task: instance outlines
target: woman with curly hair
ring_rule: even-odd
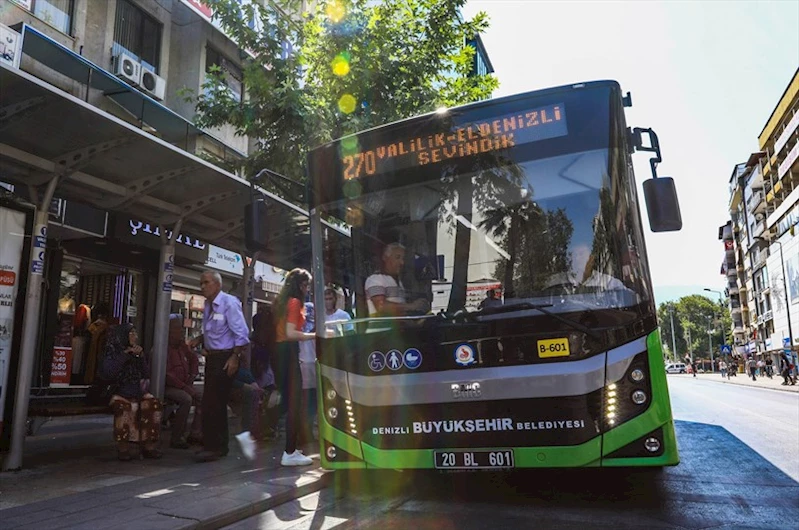
[[[162,405],[147,389],[149,382],[149,365],[138,342],[138,333],[132,324],[126,322],[109,331],[102,367],[102,375],[104,379],[114,382],[116,386],[110,404],[114,414],[114,438],[117,444],[118,458],[123,461],[130,461],[133,457],[130,451],[130,443],[141,444],[141,455],[145,458],[158,459],[164,454],[157,448],[160,432]]]
[[[276,354],[274,359],[275,375],[281,387],[281,391],[286,408],[286,445],[281,460],[282,466],[297,466],[310,465],[314,462],[297,450],[298,435],[302,418],[302,379],[299,361],[299,341],[315,340],[315,334],[303,332],[306,317],[304,304],[312,277],[308,271],[297,268],[289,272],[282,288],[275,302],[273,310],[276,322]]]

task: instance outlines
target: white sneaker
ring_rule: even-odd
[[[278,390],[271,391],[267,401],[267,408],[270,409],[277,407],[281,403],[282,397]]]
[[[313,460],[299,452],[300,451],[295,450],[295,453],[289,454],[284,451],[283,455],[281,459],[281,465],[286,466],[307,466],[313,464]]]
[[[256,446],[255,442],[252,438],[249,431],[245,431],[240,434],[235,436],[239,443],[241,447],[242,452],[247,459],[251,461],[255,459],[256,450]]]

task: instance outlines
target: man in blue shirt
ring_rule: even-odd
[[[240,302],[237,298],[222,291],[222,280],[219,272],[207,271],[201,275],[200,287],[205,300],[203,323],[203,335],[193,340],[191,346],[203,343],[203,354],[206,358],[204,390],[202,404],[202,425],[204,448],[196,457],[199,462],[206,462],[216,460],[228,454],[229,436],[227,414],[227,406],[234,376],[239,368],[239,362],[249,341],[249,330],[244,318]]]

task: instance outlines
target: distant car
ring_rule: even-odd
[[[683,363],[670,363],[665,366],[666,373],[671,374],[683,374],[687,373],[687,366]]]

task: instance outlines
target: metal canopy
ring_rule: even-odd
[[[25,72],[0,64],[0,180],[24,186],[45,184],[55,174],[62,174],[55,196],[71,201],[85,203],[106,211],[125,214],[147,222],[170,225],[184,217],[181,231],[213,244],[233,250],[244,249],[244,207],[250,200],[253,190],[248,182],[190,154],[62,91]],[[306,211],[272,194],[256,188],[267,200],[270,208],[285,210],[285,217],[309,217]],[[310,264],[310,252],[300,257],[305,263],[271,253],[269,262],[283,268]],[[303,241],[301,245],[310,249],[310,242]]]
[[[100,91],[142,123],[154,128],[160,137],[172,143],[185,146],[189,137],[202,136],[242,157],[244,154],[225,145],[212,135],[205,132],[183,117],[144,93],[41,32],[26,24],[21,24],[22,52],[47,67],[85,85]]]

